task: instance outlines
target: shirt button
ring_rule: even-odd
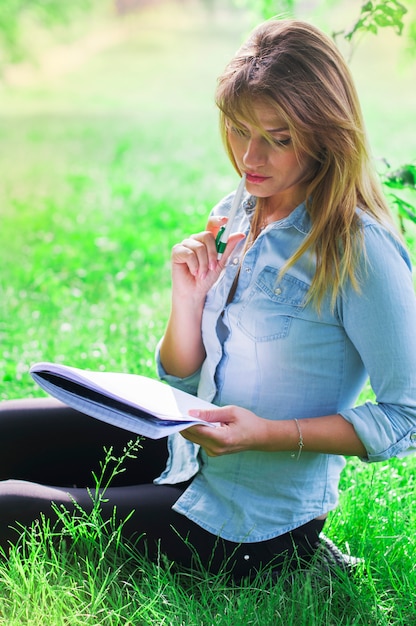
[[[247,273],[251,273],[251,268],[247,267],[245,269],[246,274]]]
[[[234,257],[232,261],[233,266],[234,265],[237,265],[239,263],[239,259],[238,257]]]
[[[275,289],[274,292],[275,295],[280,295],[282,293],[282,289],[279,287]]]
[[[416,433],[413,433],[410,437],[410,439],[412,442],[416,441]]]

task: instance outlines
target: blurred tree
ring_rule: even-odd
[[[31,23],[50,30],[57,26],[68,25],[77,15],[91,11],[95,7],[106,5],[102,0],[0,0],[0,68],[6,64],[20,61],[28,55],[27,43],[25,47],[23,33],[25,24]],[[360,13],[353,27],[334,34],[334,36],[342,36],[350,42],[357,33],[362,32],[377,33],[380,28],[393,27],[400,35],[403,31],[405,14],[407,24],[406,33],[412,49],[416,55],[416,11],[415,0],[365,0],[362,4]],[[227,0],[236,6],[253,10],[261,19],[268,19],[276,15],[287,16],[295,16],[300,0]],[[113,5],[117,13],[135,10],[145,4],[150,4],[151,0],[107,0],[108,5]],[[333,6],[341,0],[332,0]]]
[[[401,2],[397,0],[385,0],[371,1],[366,0],[362,4],[360,12],[352,27],[333,34],[334,38],[341,35],[348,41],[352,42],[353,38],[359,33],[368,33],[377,34],[380,28],[393,28],[398,35],[402,35],[405,25],[404,18],[412,19],[408,14],[408,9],[405,4],[410,4],[411,0],[405,0]]]
[[[296,0],[233,0],[234,5],[241,7],[246,7],[251,9],[263,19],[269,19],[275,16],[289,17],[295,15],[296,4]]]
[[[0,5],[0,67],[7,63],[19,61],[26,57],[27,51],[22,40],[22,24],[29,21],[49,29],[59,25],[68,25],[75,16],[81,12],[89,11],[100,0],[1,0]]]
[[[280,15],[285,16],[293,15],[295,11],[296,0],[262,0],[262,14],[264,19],[268,19],[276,15]]]
[[[350,43],[356,34],[364,32],[377,34],[380,28],[392,27],[400,36],[404,28],[404,16],[406,15],[408,26],[406,34],[413,50],[416,54],[416,21],[415,0],[364,0],[359,14],[352,28],[334,33],[334,37],[342,35]],[[238,6],[245,6],[256,12],[263,20],[278,15],[294,17],[300,0],[234,0],[234,4]],[[338,4],[340,0],[333,0],[332,5]]]

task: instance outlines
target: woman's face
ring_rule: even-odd
[[[305,154],[296,154],[288,127],[269,106],[259,103],[254,106],[254,111],[262,130],[242,120],[237,128],[231,121],[228,127],[228,140],[235,160],[241,172],[247,174],[246,183],[247,191],[257,197],[270,199],[269,206],[275,209],[289,212],[305,200],[307,183],[314,162],[312,158]],[[266,138],[261,131],[267,134]]]

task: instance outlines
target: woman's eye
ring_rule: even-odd
[[[273,139],[273,143],[278,146],[284,147],[290,145],[291,141],[292,141],[291,138],[287,138],[285,139]]]

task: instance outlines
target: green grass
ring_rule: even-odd
[[[4,267],[0,279],[0,399],[41,395],[28,375],[28,367],[37,360],[58,361],[81,367],[134,372],[155,376],[153,353],[166,321],[170,297],[169,248],[186,234],[203,228],[209,208],[236,184],[236,178],[223,153],[216,127],[216,114],[212,101],[215,79],[251,25],[243,12],[232,18],[220,8],[216,16],[205,14],[195,5],[176,4],[161,10],[147,9],[139,18],[122,24],[124,36],[118,44],[86,58],[70,73],[37,78],[17,87],[1,85],[2,115],[0,119],[1,211],[0,248]],[[246,624],[411,626],[416,620],[415,585],[415,457],[370,466],[350,458],[342,477],[340,507],[330,515],[327,532],[342,548],[366,559],[353,577],[310,572],[287,576],[274,585],[261,580],[235,589],[219,578],[178,574],[162,558],[159,564],[149,563],[137,556],[120,538],[120,527],[102,524],[98,503],[93,518],[79,513],[75,521],[62,513],[66,531],[61,539],[46,525],[26,535],[0,568],[0,625],[50,625],[179,624],[189,625]],[[388,76],[389,89],[383,90],[382,79],[355,57],[353,62],[377,155],[390,157],[396,165],[416,154],[415,139],[408,130],[413,126],[412,89],[405,98],[403,89],[408,85],[407,70]],[[374,43],[390,69],[395,49]],[[366,46],[360,58],[371,59]]]
[[[234,185],[236,179],[226,161],[216,131],[217,123],[212,98],[216,75],[238,40],[237,27],[215,33],[216,23],[206,26],[201,19],[190,25],[185,13],[177,9],[159,17],[159,32],[148,15],[137,20],[137,40],[127,35],[124,45],[89,60],[75,73],[22,90],[5,90],[4,101],[9,103],[9,111],[0,124],[0,137],[3,147],[2,224],[0,243],[7,269],[0,278],[2,359],[0,371],[5,371],[0,389],[2,399],[35,392],[27,376],[28,365],[36,359],[69,360],[81,366],[153,371],[153,348],[164,327],[169,299],[170,270],[168,265],[171,246],[187,233],[203,228],[210,207]],[[195,64],[203,61],[202,70],[195,90]],[[207,44],[213,48],[210,65],[203,56]]]
[[[8,561],[0,566],[0,623],[8,626],[43,625],[46,615],[49,624],[93,625],[138,624],[224,625],[247,624],[260,625],[289,624],[294,626],[343,625],[365,626],[412,625],[415,615],[416,605],[413,593],[414,557],[405,529],[414,527],[415,520],[405,506],[398,513],[397,500],[403,505],[408,491],[414,490],[414,485],[409,485],[405,463],[392,469],[387,464],[381,467],[382,481],[374,480],[372,468],[369,475],[350,465],[350,480],[359,482],[352,497],[347,496],[353,485],[346,487],[345,504],[330,525],[333,534],[347,534],[366,559],[353,576],[315,568],[282,575],[276,583],[260,576],[255,581],[232,587],[222,577],[176,571],[161,555],[159,563],[150,563],[135,553],[121,537],[121,526],[113,521],[103,523],[100,514],[100,498],[91,490],[95,505],[92,514],[86,515],[81,509],[71,516],[63,509],[58,510],[64,529],[58,532],[43,520],[23,535],[20,543],[12,549]],[[123,469],[123,457],[114,460],[109,453],[103,465],[104,484],[111,484],[111,478]],[[394,493],[388,496],[388,502],[381,503],[376,494],[388,494],[392,479],[396,483]],[[126,450],[129,455],[140,454],[140,446],[134,444]],[[357,524],[364,534],[358,535]]]

